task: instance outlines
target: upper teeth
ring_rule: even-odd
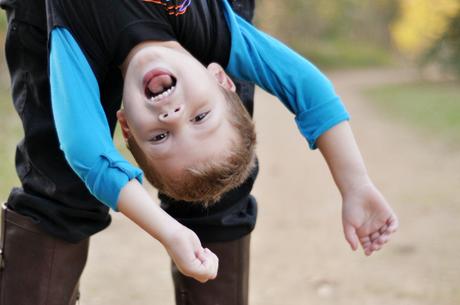
[[[152,96],[150,99],[151,102],[156,102],[164,98],[169,96],[174,91],[175,87],[176,86],[172,86],[172,87],[160,94],[155,96]]]

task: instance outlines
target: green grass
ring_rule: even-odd
[[[387,66],[393,63],[392,55],[389,51],[379,47],[364,43],[345,41],[332,41],[314,42],[307,43],[299,41],[291,45],[299,52],[321,68],[331,69],[346,68],[358,68],[382,66]]]
[[[374,88],[366,91],[366,95],[375,101],[379,107],[380,107],[391,116],[400,120],[406,121],[420,129],[428,135],[439,136],[443,137],[456,146],[460,146],[460,82],[454,82],[433,83],[425,82],[419,82],[419,83],[391,85]]]
[[[14,110],[10,95],[9,94],[9,90],[0,85],[0,124],[2,132],[0,134],[0,201],[6,200],[12,186],[19,186],[19,181],[16,175],[14,164],[14,157],[15,147],[17,143],[22,137],[22,130],[18,116]]]
[[[5,11],[1,10],[0,11],[0,31],[5,31],[6,27],[6,16]]]

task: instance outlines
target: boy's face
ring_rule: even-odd
[[[202,161],[213,160],[224,156],[236,134],[226,118],[228,111],[227,103],[221,90],[221,86],[229,90],[235,90],[234,84],[219,65],[211,64],[206,68],[178,45],[173,47],[165,47],[154,43],[143,45],[130,54],[129,63],[125,71],[125,77],[123,99],[124,109],[119,111],[118,116],[125,137],[132,136],[142,151],[153,160],[157,170],[173,175],[179,175],[184,168],[191,166]]]

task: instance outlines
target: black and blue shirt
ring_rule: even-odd
[[[254,82],[264,89],[277,96],[295,116],[296,122],[302,134],[314,149],[316,139],[324,132],[349,117],[328,79],[308,61],[278,41],[258,30],[235,14],[226,0],[190,0],[182,1],[148,0],[46,0],[46,7],[49,36],[49,66],[53,112],[60,145],[71,167],[84,182],[92,194],[102,202],[116,210],[116,204],[120,190],[129,180],[141,177],[141,171],[123,158],[114,147],[111,139],[116,121],[116,112],[121,104],[122,81],[119,67],[131,49],[141,42],[148,40],[166,41],[174,39],[204,64],[218,62],[233,76]],[[250,177],[248,183],[229,196],[225,204],[213,211],[202,211],[202,216],[193,211],[172,209],[178,219],[186,219],[189,214],[194,219],[183,221],[192,224],[196,223],[196,228],[209,226],[217,228],[214,238],[204,238],[217,240],[234,239],[251,231],[255,221],[255,202],[249,197],[254,177]]]

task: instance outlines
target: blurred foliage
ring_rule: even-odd
[[[435,1],[429,0],[399,0],[400,6],[399,10],[400,14],[397,20],[392,26],[391,31],[396,45],[402,53],[411,57],[416,57],[421,55],[433,46],[445,32],[448,27],[449,21],[457,12],[460,7],[460,0],[439,0]]]
[[[408,0],[400,0],[399,17],[392,27],[392,32],[396,46],[406,58],[412,59],[423,65],[434,63],[441,66],[444,70],[455,72],[460,77],[460,0],[440,0],[436,1],[428,0],[420,0],[416,1]]]
[[[0,10],[0,31],[3,32],[5,31],[6,27],[6,15],[4,11],[2,10]]]
[[[6,19],[6,15],[4,11],[0,9],[0,37],[1,49],[0,54],[3,54],[3,43],[6,30],[7,23]]]
[[[22,134],[22,129],[17,114],[15,113],[11,99],[9,90],[5,90],[0,87],[0,124],[2,131],[0,134],[0,161],[0,200],[6,200],[8,194],[13,186],[19,186],[19,181],[16,175],[14,165],[14,155],[15,147]]]
[[[0,30],[4,31],[6,27],[6,15],[4,11],[2,9],[0,12]]]
[[[256,14],[256,23],[263,29],[285,42],[310,59],[321,66],[331,67],[344,66],[363,66],[381,64],[387,64],[391,57],[392,40],[389,26],[398,15],[398,0],[359,0],[317,1],[293,0],[286,1],[259,0],[257,4]]]
[[[324,42],[318,42],[311,46],[307,46],[301,42],[295,42],[289,45],[305,56],[314,63],[324,68],[354,68],[374,66],[388,65],[392,63],[392,58],[389,51],[386,49],[369,44],[365,42],[357,42],[352,44],[348,41],[342,40],[332,40]]]
[[[6,28],[6,15],[4,11],[0,9],[0,89],[6,87],[8,82],[6,67],[5,61],[4,58],[4,43]]]
[[[460,76],[460,7],[455,16],[450,19],[447,29],[441,36],[425,54],[423,58],[424,64],[433,60],[441,64],[444,69],[449,70],[454,72]]]

